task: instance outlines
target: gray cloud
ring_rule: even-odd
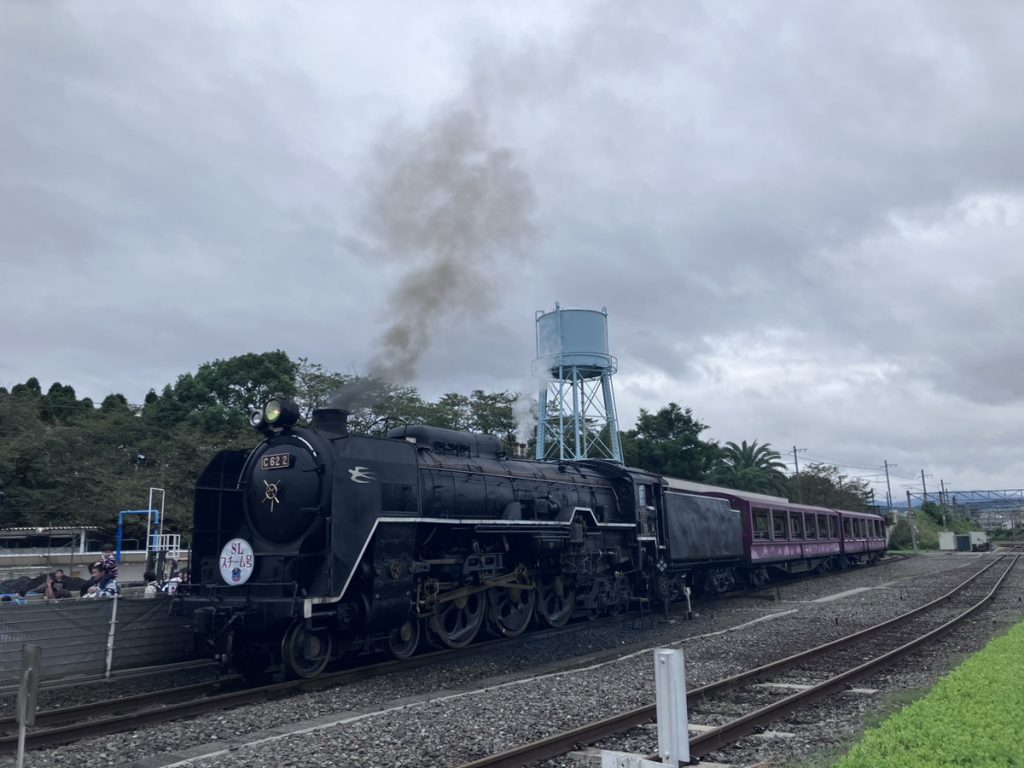
[[[208,359],[279,347],[344,371],[362,371],[397,359],[381,342],[432,350],[405,371],[427,396],[475,388],[520,389],[533,354],[533,310],[554,306],[607,307],[622,423],[672,400],[692,406],[718,440],[760,439],[859,466],[894,461],[911,476],[922,467],[954,484],[1020,486],[1024,454],[1010,428],[1024,413],[1017,331],[1024,320],[1016,295],[1024,235],[1024,105],[1019,98],[1024,20],[1013,3],[936,2],[778,5],[774,3],[521,4],[513,9],[436,4],[427,15],[400,4],[367,7],[231,4],[7,4],[0,32],[0,245],[4,269],[0,301],[18,322],[0,365],[2,386],[33,376],[68,382],[96,398],[118,389],[133,399]],[[440,232],[464,249],[448,258]]]

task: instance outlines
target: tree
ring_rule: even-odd
[[[297,362],[297,367],[295,377],[295,401],[300,408],[301,418],[305,421],[309,421],[312,417],[313,411],[328,407],[333,397],[339,392],[346,380],[345,376],[339,373],[327,371],[321,364],[309,362],[308,358],[300,357]]]
[[[250,353],[206,363],[200,366],[195,376],[195,393],[201,397],[210,399],[222,408],[247,414],[252,410],[261,407],[273,396],[292,398],[296,392],[296,375],[300,366],[290,360],[285,352],[277,350],[259,354]]]
[[[780,495],[786,495],[788,491],[788,481],[784,471],[787,467],[781,460],[781,455],[767,443],[759,445],[756,440],[749,444],[745,440],[739,445],[729,441],[721,450],[720,456],[712,476],[712,481],[733,489]]]
[[[353,433],[383,437],[393,428],[422,422],[429,409],[414,387],[398,386],[373,377],[345,376],[341,388],[331,401],[331,405],[349,411],[349,427]]]
[[[86,417],[92,414],[94,404],[88,399],[78,400],[74,388],[69,385],[65,386],[56,381],[43,397],[40,406],[40,415],[43,420],[49,423],[71,423],[82,417]]]
[[[716,444],[702,441],[699,436],[708,427],[695,418],[691,408],[681,409],[677,403],[672,403],[653,414],[641,408],[635,428],[622,434],[622,446],[625,463],[653,472],[696,481],[703,481],[711,470],[719,453],[719,449]]]
[[[514,413],[514,404],[519,397],[517,393],[506,391],[494,393],[486,393],[482,390],[474,390],[469,401],[470,425],[472,431],[493,435],[500,438],[507,452],[512,453],[516,442],[517,419]]]
[[[160,396],[153,398],[147,394],[143,415],[165,429],[185,421],[198,425],[209,434],[223,440],[233,440],[237,434],[247,428],[249,412],[261,407],[273,396],[294,397],[296,392],[295,379],[299,366],[291,361],[285,352],[279,351],[257,354],[250,353],[223,360],[217,360],[200,365],[196,373],[181,374],[173,387],[166,386]]]
[[[796,501],[807,504],[852,510],[874,511],[873,500],[873,492],[866,480],[844,476],[835,465],[812,463],[791,479],[791,484],[795,491]]]
[[[101,403],[100,408],[101,412],[109,413],[121,410],[126,410],[131,411],[131,406],[129,406],[127,399],[123,394],[117,393],[113,393],[106,396]]]
[[[472,426],[473,417],[470,405],[470,398],[464,395],[456,393],[446,393],[439,398],[437,402],[426,406],[425,419],[430,425],[461,431],[469,431]]]

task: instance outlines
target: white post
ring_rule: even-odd
[[[156,550],[160,549],[159,542],[159,536],[161,532],[163,524],[163,514],[165,503],[165,491],[161,488],[150,487],[149,492],[149,500],[147,510],[147,525],[146,552],[147,562],[151,549]],[[154,491],[159,493],[161,497],[159,512],[156,525],[151,536],[150,531],[153,512],[156,511],[153,506]]]
[[[35,724],[35,720],[41,663],[42,649],[38,646],[24,643],[22,650],[20,682],[16,704],[16,719],[19,726],[16,764],[17,768],[22,768],[24,764],[26,726]]]
[[[676,649],[655,649],[656,698],[659,745],[659,754],[663,763],[676,767],[681,762],[689,763],[688,722],[684,660],[683,651]]]
[[[601,754],[601,768],[662,768],[666,765],[679,768],[680,763],[689,764],[690,758],[684,658],[682,650],[664,649],[655,649],[656,705],[660,762],[649,761],[640,755],[603,750]]]
[[[119,602],[119,598],[115,596],[110,599],[113,604],[108,635],[105,676],[108,680],[110,678],[115,636],[117,607]]]

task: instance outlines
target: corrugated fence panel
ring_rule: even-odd
[[[22,646],[27,642],[42,647],[42,679],[46,680],[68,675],[84,675],[101,674],[105,671],[109,631],[115,600],[68,599],[59,601],[34,602],[24,606],[0,605],[0,685],[16,684],[19,678]],[[162,597],[150,600],[125,598],[117,599],[117,606],[112,669],[121,669],[165,663],[186,659],[192,655],[193,644],[188,617],[168,616],[169,599]]]
[[[161,596],[155,599],[121,599],[117,617],[117,628],[112,666],[116,669],[155,665],[188,658],[193,655],[193,639],[190,616],[168,616],[168,610],[171,600],[167,597]]]

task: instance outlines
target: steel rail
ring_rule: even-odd
[[[1020,556],[1015,556],[987,594],[983,598],[954,618],[902,645],[877,657],[817,684],[806,690],[793,694],[724,725],[691,738],[689,742],[691,756],[699,757],[718,750],[752,732],[760,725],[776,720],[781,715],[844,687],[849,682],[868,673],[882,669],[923,644],[949,631],[958,624],[981,609],[992,599],[1016,564]]]
[[[458,768],[517,768],[563,755],[581,745],[587,745],[630,729],[656,720],[656,706],[651,704],[606,718],[480,759],[463,764]],[[865,637],[907,622],[926,611],[930,610],[951,599],[986,573],[1006,556],[1001,556],[941,596],[906,613],[855,633],[732,676],[688,691],[688,698],[700,696],[706,697],[726,691],[745,681],[786,670],[811,659],[852,644]],[[695,757],[715,750],[709,749],[700,752],[702,741],[713,741],[713,736],[720,728],[690,740],[691,754]],[[974,606],[970,611],[976,610],[991,597],[1016,562],[1016,556],[996,586],[981,603]],[[809,693],[805,692],[788,698],[795,701],[799,696]],[[659,758],[655,755],[647,758],[655,762]],[[960,622],[967,614],[954,620]],[[942,628],[947,628],[952,624],[948,622]]]
[[[35,729],[26,735],[26,749],[32,749],[70,743],[82,738],[117,733],[154,722],[166,722],[171,719],[188,717],[252,703],[258,700],[309,692],[346,684],[397,671],[409,671],[432,664],[440,658],[458,652],[463,658],[476,652],[486,652],[494,643],[505,642],[508,638],[496,638],[475,644],[467,649],[441,649],[403,661],[393,660],[307,679],[291,680],[258,687],[211,695],[224,681],[215,681],[37,713]],[[0,722],[0,754],[10,754],[17,750],[17,726],[14,718],[2,718]],[[529,639],[578,631],[582,627],[594,627],[594,621],[531,633]],[[653,705],[636,711],[637,724],[653,720]],[[622,615],[605,617],[605,621],[620,621]],[[711,692],[711,685],[690,693]]]
[[[290,680],[218,694],[213,693],[228,680],[214,681],[36,713],[36,725],[26,735],[26,748],[31,749],[67,743],[83,738],[120,732],[153,722],[161,722],[252,703],[259,700],[310,692],[395,673],[402,673],[433,665],[453,654],[466,658],[490,652],[495,644],[516,640],[501,637],[480,641],[465,649],[440,649],[418,655],[408,660],[389,660],[321,675],[314,678]],[[523,639],[542,638],[577,632],[603,622],[613,623],[624,619],[621,615],[534,632]],[[10,754],[17,750],[17,726],[14,717],[0,719],[0,754]]]

